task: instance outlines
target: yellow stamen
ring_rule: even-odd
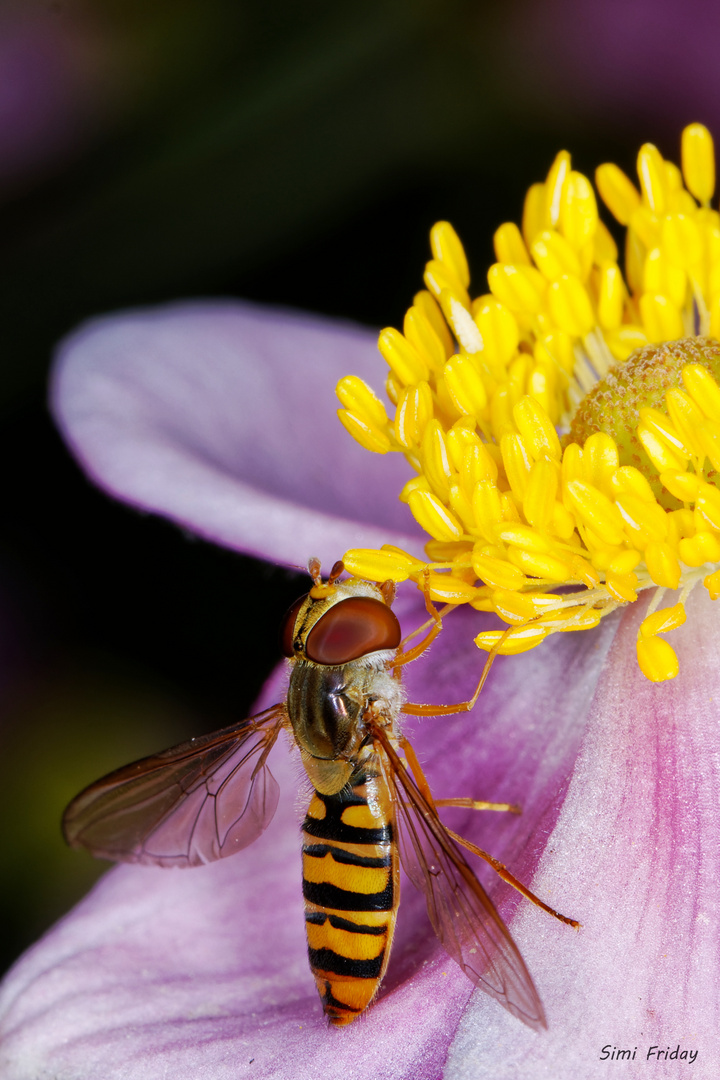
[[[676,653],[659,634],[678,628],[685,619],[684,600],[700,580],[713,600],[720,597],[720,348],[720,333],[720,214],[708,208],[715,186],[714,148],[707,128],[693,123],[682,134],[682,171],[649,143],[640,148],[637,186],[613,163],[599,166],[595,180],[602,202],[626,230],[624,271],[589,179],[573,169],[569,153],[558,154],[545,180],[529,187],[520,228],[513,222],[501,224],[493,236],[497,261],[486,274],[489,291],[470,292],[470,272],[461,241],[448,221],[433,226],[425,282],[404,319],[403,331],[384,329],[378,345],[390,369],[386,388],[395,409],[392,419],[367,385],[349,376],[338,384],[341,422],[362,445],[375,452],[402,451],[415,472],[400,495],[429,538],[424,562],[394,548],[351,551],[344,558],[351,572],[379,581],[412,579],[435,600],[493,612],[513,628],[499,649],[507,655],[531,649],[551,633],[586,629],[648,588],[656,591],[638,635],[637,660],[648,678],[658,681],[676,676]],[[501,630],[478,634],[477,647],[491,650],[501,640]],[[659,609],[663,589],[681,589],[681,603]]]
[[[683,624],[687,620],[683,604],[679,603],[674,606],[656,611],[645,619],[641,625],[639,633],[645,637],[651,637],[657,634],[674,629]]]
[[[611,162],[598,167],[595,176],[598,191],[609,210],[621,225],[627,226],[636,210],[640,207],[641,201],[639,192],[633,183],[620,168]]]
[[[530,265],[530,257],[518,227],[515,223],[509,222],[500,226],[494,236],[494,248],[498,261],[505,263],[517,263]]]
[[[463,534],[463,529],[455,515],[431,492],[415,491],[409,497],[408,504],[413,515],[420,526],[432,537],[438,540],[450,541],[460,538]]]
[[[342,423],[349,432],[364,448],[376,453],[387,453],[391,448],[391,443],[386,433],[380,430],[361,416],[356,415],[347,410],[337,410],[337,415]]]
[[[409,449],[420,444],[428,424],[433,416],[433,407],[432,394],[429,384],[424,381],[413,386],[404,388],[399,395],[396,408],[394,428],[395,436],[400,446]]]
[[[679,666],[676,654],[670,645],[663,639],[655,637],[648,638],[640,637],[637,643],[637,655],[639,665],[644,675],[652,681],[658,682],[674,678],[678,674]]]
[[[690,125],[683,131],[682,142],[682,170],[686,185],[691,194],[703,204],[707,204],[712,197],[715,185],[715,166],[712,136],[704,125],[695,123]]]
[[[435,224],[431,230],[430,237],[431,246],[434,258],[449,268],[464,288],[468,287],[470,283],[470,275],[467,261],[462,244],[454,229],[450,223],[443,221]]]
[[[353,575],[380,582],[387,580],[404,581],[413,574],[423,574],[424,563],[389,545],[385,545],[382,549],[354,549],[344,561],[345,569]]]
[[[389,328],[381,332],[378,344],[381,353],[401,385],[409,385],[427,379],[429,375],[429,370],[428,366],[420,354],[408,340],[395,329]]]

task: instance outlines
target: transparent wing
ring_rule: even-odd
[[[265,762],[286,716],[284,705],[277,705],[262,713],[223,730],[184,742],[157,755],[150,756],[115,771],[86,788],[70,803],[63,816],[63,833],[72,847],[84,847],[95,855],[112,860],[163,866],[196,866],[231,855],[252,843],[270,823],[277,806],[280,789]]]
[[[524,961],[507,928],[462,853],[438,817],[436,809],[429,804],[392,747],[384,731],[376,729],[375,733],[386,752],[388,778],[396,803],[401,863],[411,881],[425,896],[429,918],[441,944],[474,984],[494,998],[515,1016],[536,1030],[547,1026],[543,1006]]]

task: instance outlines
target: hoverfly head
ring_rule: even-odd
[[[336,563],[326,584],[315,582],[313,589],[293,604],[286,614],[281,627],[281,646],[284,655],[291,659],[303,659],[322,666],[343,666],[374,652],[397,649],[401,639],[400,625],[390,606],[394,597],[394,587],[389,581],[379,586],[364,579],[350,578],[341,582],[337,579],[343,568],[341,563]]]

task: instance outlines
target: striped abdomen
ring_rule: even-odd
[[[398,857],[394,834],[394,814],[387,787],[381,776],[331,796],[314,793],[303,827],[303,890],[310,965],[328,1018],[335,1025],[347,1024],[363,1011],[375,996],[389,957],[399,901]]]

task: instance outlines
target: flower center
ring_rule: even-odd
[[[510,631],[481,631],[474,639],[479,647],[513,654],[534,647],[551,633],[589,629],[618,606],[635,602],[642,589],[655,590],[638,634],[637,657],[645,676],[658,682],[678,674],[677,656],[660,634],[683,624],[685,597],[701,581],[715,600],[720,594],[720,214],[710,206],[715,184],[714,147],[708,129],[693,123],[682,135],[682,171],[649,143],[640,148],[637,165],[639,188],[613,163],[596,170],[597,191],[626,234],[624,268],[613,237],[601,219],[592,183],[572,167],[569,153],[559,152],[544,182],[529,187],[521,225],[503,223],[493,236],[497,261],[487,272],[489,291],[473,296],[468,263],[460,240],[449,222],[437,222],[430,234],[432,258],[425,267],[425,289],[417,294],[400,331],[390,327],[380,333],[379,349],[389,368],[385,389],[394,409],[392,420],[371,388],[352,375],[338,383],[341,422],[359,443],[375,453],[402,452],[414,473],[399,495],[426,534],[426,562],[396,548],[354,549],[342,557],[349,572],[375,581],[413,579],[435,601],[495,612]],[[666,589],[680,590],[678,602],[660,607]]]
[[[666,413],[666,393],[681,384],[682,369],[689,364],[698,364],[707,369],[716,381],[720,382],[720,343],[709,338],[698,337],[647,345],[634,351],[625,363],[614,366],[607,374],[582,400],[573,418],[565,443],[575,442],[581,445],[595,432],[604,432],[614,440],[620,453],[620,460],[637,468],[648,481],[655,497],[665,510],[677,510],[684,504],[665,488],[638,435],[638,429],[646,409]]]

